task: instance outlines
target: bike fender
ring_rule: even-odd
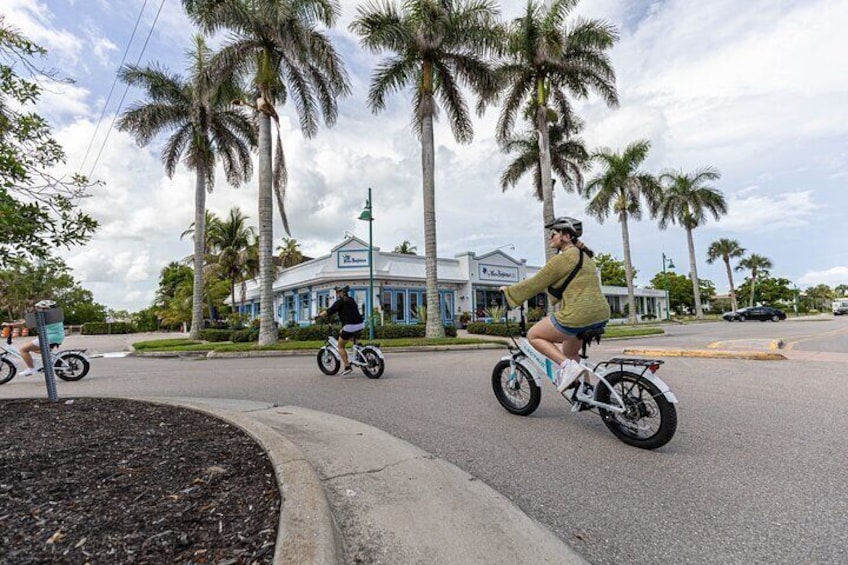
[[[543,385],[541,380],[537,374],[529,364],[524,362],[521,360],[514,360],[514,356],[508,355],[501,358],[501,360],[506,361],[514,362],[515,364],[519,364],[523,366],[527,372],[533,379],[538,386],[542,387]]]
[[[363,351],[367,350],[372,351],[377,354],[379,358],[384,359],[384,356],[381,350],[372,346],[365,346],[364,348],[363,346]]]
[[[648,380],[657,387],[669,402],[674,403],[678,403],[678,399],[670,389],[667,384],[653,373],[648,371],[641,377]]]
[[[337,349],[331,346],[324,346],[319,350],[324,351],[328,351],[334,355],[337,359],[340,359],[340,355]]]
[[[86,349],[65,349],[67,350],[63,350],[56,356],[58,357],[62,357],[67,354],[72,354],[70,353],[81,355],[86,358],[88,358],[88,356],[84,353],[88,350]]]

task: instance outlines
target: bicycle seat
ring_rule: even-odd
[[[600,328],[598,329],[592,329],[588,330],[578,333],[576,337],[584,342],[584,344],[589,344],[593,341],[599,344],[601,337],[605,332],[605,328]]]

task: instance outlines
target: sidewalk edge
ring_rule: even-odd
[[[722,350],[710,349],[705,350],[701,349],[659,349],[637,348],[626,348],[622,351],[624,355],[640,355],[660,357],[686,357],[720,359],[731,359],[754,360],[775,361],[788,359],[785,355],[775,352]]]

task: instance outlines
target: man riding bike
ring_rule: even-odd
[[[335,302],[326,310],[315,317],[316,320],[322,317],[328,317],[334,314],[338,314],[342,324],[342,328],[338,342],[338,347],[341,358],[344,365],[343,375],[350,374],[353,370],[350,364],[348,355],[346,349],[347,342],[359,336],[364,328],[364,324],[362,316],[356,303],[349,295],[350,289],[348,285],[334,287],[336,298]]]

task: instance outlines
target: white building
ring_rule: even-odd
[[[283,270],[273,284],[275,320],[282,325],[293,323],[305,325],[334,299],[333,286],[345,284],[350,286],[352,296],[363,312],[370,311],[373,303],[385,321],[403,324],[418,323],[418,306],[426,306],[425,262],[423,256],[384,252],[375,246],[373,250],[373,282],[374,296],[369,298],[369,252],[367,243],[355,237],[348,237],[328,254]],[[461,312],[470,312],[472,319],[486,318],[485,309],[501,304],[500,286],[517,283],[538,272],[540,267],[528,266],[525,260],[517,260],[501,250],[495,250],[479,256],[471,252],[460,253],[453,259],[438,258],[437,272],[442,318],[445,324],[454,324]],[[649,315],[663,320],[666,314],[665,291],[636,288],[637,312],[638,316]],[[259,315],[259,295],[258,280],[247,283],[244,303],[239,310],[254,317]],[[623,313],[627,298],[627,288],[602,286],[613,312]],[[545,308],[547,297],[543,292],[527,303],[529,307]]]

